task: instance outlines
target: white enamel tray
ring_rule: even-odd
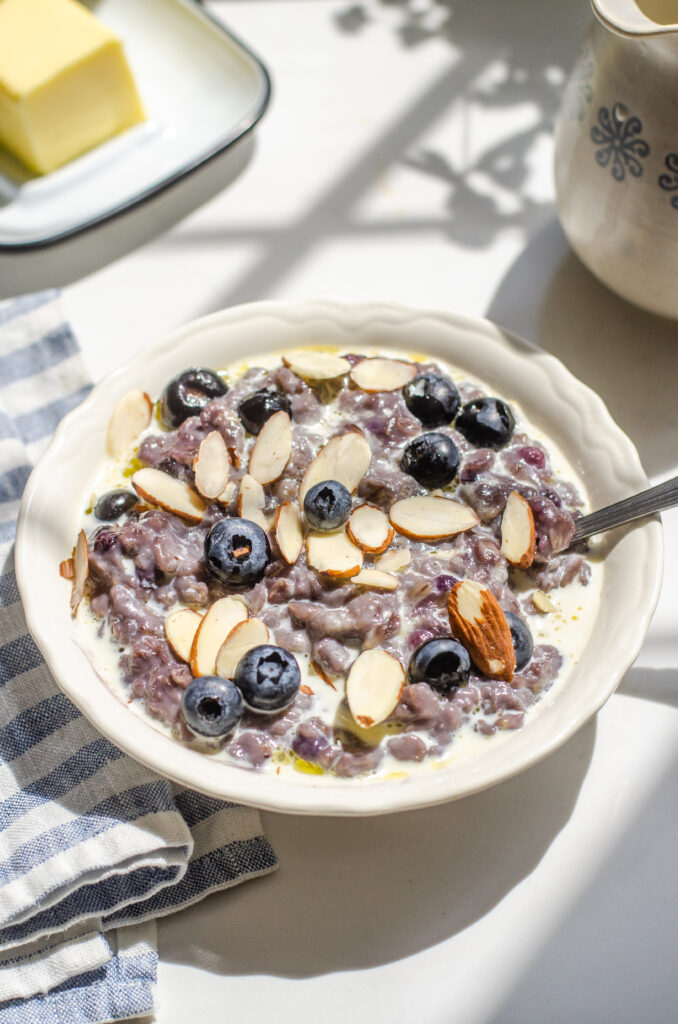
[[[48,175],[33,177],[0,148],[0,251],[39,248],[65,238],[111,218],[152,197],[235,143],[258,122],[267,107],[271,87],[266,69],[256,56],[192,0],[100,0],[88,3],[95,14],[121,37],[149,120],[120,134]]]
[[[648,486],[635,449],[611,419],[600,399],[550,356],[511,337],[487,321],[384,304],[349,306],[314,301],[306,304],[257,303],[219,312],[186,326],[147,349],[126,366],[102,380],[83,403],[64,420],[28,482],[21,510],[16,549],[16,570],[30,630],[63,690],[104,735],[141,762],[189,787],[217,796],[279,811],[335,815],[376,814],[429,805],[473,793],[520,772],[555,750],[588,720],[609,697],[638,652],[658,596],[662,570],[661,526],[657,518],[617,533],[607,547],[601,597],[590,640],[561,690],[547,693],[524,726],[500,744],[488,744],[487,751],[434,772],[396,780],[361,779],[325,780],[320,776],[263,774],[225,764],[178,744],[108,691],[81,649],[69,609],[70,584],[58,576],[58,564],[72,550],[80,512],[78,496],[87,494],[102,458],[107,420],[117,400],[130,388],[142,388],[155,397],[176,373],[192,365],[219,367],[246,355],[250,362],[261,352],[327,342],[349,350],[354,345],[394,347],[443,357],[520,404],[528,420],[551,437],[582,478],[594,508],[611,502]]]

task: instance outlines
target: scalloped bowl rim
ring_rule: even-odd
[[[614,501],[648,485],[634,445],[613,421],[601,399],[554,358],[485,320],[446,312],[413,309],[393,303],[345,304],[317,300],[303,303],[258,302],[227,309],[189,323],[149,347],[96,385],[84,402],[63,420],[26,486],[17,529],[16,574],[29,628],[58,684],[95,727],[125,752],[155,771],[187,787],[221,798],[280,812],[331,815],[380,814],[426,806],[469,795],[520,773],[557,749],[590,719],[610,696],[639,651],[659,594],[663,567],[661,523],[657,517],[620,533],[606,555],[602,594],[592,635],[566,684],[554,697],[547,693],[521,730],[476,758],[433,772],[396,780],[350,779],[324,786],[322,777],[291,779],[226,765],[177,743],[143,717],[130,712],[97,675],[80,645],[68,607],[69,583],[58,576],[57,565],[72,547],[79,512],[72,495],[84,492],[103,450],[106,422],[117,399],[130,387],[140,387],[157,396],[167,380],[189,364],[226,365],[242,356],[308,344],[379,346],[438,355],[492,385],[505,397],[519,402],[529,419],[553,438],[580,474],[595,505]],[[72,486],[62,486],[70,472]]]

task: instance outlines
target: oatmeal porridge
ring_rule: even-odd
[[[582,548],[568,548],[584,500],[573,471],[552,443],[526,422],[517,405],[440,360],[406,359],[402,354],[300,350],[215,369],[192,368],[174,378],[156,400],[132,390],[118,404],[109,423],[106,458],[95,482],[74,552],[60,570],[73,581],[71,604],[94,667],[120,697],[183,743],[244,768],[271,773],[294,771],[331,778],[407,775],[448,765],[461,747],[506,741],[550,689],[566,685],[568,673],[586,642],[602,572]]]

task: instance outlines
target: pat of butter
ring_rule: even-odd
[[[119,38],[76,0],[0,0],[0,142],[32,170],[38,173],[49,172],[121,131],[144,119],[144,113]]]

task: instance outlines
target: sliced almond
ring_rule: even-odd
[[[222,493],[219,494],[217,499],[221,504],[226,505],[230,504],[236,491],[237,487],[236,483],[231,480],[227,484]]]
[[[451,499],[436,495],[425,495],[403,499],[394,503],[390,510],[390,521],[398,532],[412,539],[435,541],[451,537],[471,529],[479,523],[479,518],[471,507]]]
[[[296,504],[286,501],[281,504],[276,511],[274,530],[277,543],[283,557],[288,564],[294,564],[297,560],[303,547],[304,540],[300,513]]]
[[[368,728],[381,722],[388,718],[398,704],[405,680],[405,673],[401,664],[395,657],[380,649],[374,649],[361,653],[351,666],[346,683],[346,697],[350,711],[355,721],[364,728]]]
[[[385,513],[376,506],[365,504],[353,509],[347,524],[347,533],[350,540],[366,552],[377,554],[383,552],[393,540],[394,531]]]
[[[247,652],[260,645],[270,643],[270,636],[269,631],[265,624],[258,618],[250,618],[237,624],[231,631],[219,650],[216,660],[216,674],[223,678],[233,678],[238,663]]]
[[[306,552],[309,565],[318,572],[324,573],[332,577],[341,577],[346,578],[354,576],[360,571],[363,561],[363,552],[348,539],[344,529],[325,532],[313,532],[306,538]]]
[[[230,463],[227,447],[220,432],[214,429],[204,438],[199,447],[197,455],[193,463],[193,468],[195,476],[195,486],[202,496],[208,500],[218,499],[224,492],[229,481]]]
[[[310,668],[328,685],[334,690],[336,691],[336,686],[327,672],[320,666],[318,662],[311,660],[310,663]]]
[[[558,609],[549,596],[541,590],[536,590],[532,596],[532,603],[536,610],[542,614],[546,614],[554,612]]]
[[[315,381],[330,380],[346,374],[351,370],[351,364],[344,358],[330,353],[304,349],[289,352],[282,356],[284,364],[296,374],[306,380]]]
[[[263,530],[267,531],[269,527],[269,522],[263,511],[265,503],[265,495],[262,485],[251,475],[247,474],[241,479],[238,501],[238,510],[240,517],[251,521],[260,526]]]
[[[351,578],[351,583],[362,586],[374,589],[387,590],[395,590],[399,584],[397,578],[393,573],[373,568],[363,568],[361,571]]]
[[[72,615],[76,615],[80,603],[84,595],[84,590],[89,570],[89,558],[87,536],[81,528],[72,554],[73,568],[73,583],[70,604]]]
[[[129,452],[138,437],[148,426],[152,417],[153,404],[148,394],[140,390],[132,390],[124,395],[116,405],[109,419],[106,437],[106,446],[108,454],[115,459]]]
[[[355,428],[330,439],[320,450],[308,466],[302,478],[299,491],[300,506],[308,490],[316,484],[326,480],[335,480],[343,484],[352,493],[357,489],[369,466],[371,459],[371,449],[361,430]]]
[[[190,666],[194,676],[209,675],[214,674],[217,656],[224,642],[237,624],[246,620],[248,616],[248,610],[243,601],[236,597],[228,596],[214,602],[202,619],[194,636],[190,656]]]
[[[175,514],[191,523],[198,523],[203,519],[205,504],[201,497],[185,483],[157,469],[148,467],[135,472],[131,479],[134,489],[145,501]]]
[[[510,493],[501,519],[501,552],[509,562],[521,568],[528,568],[533,562],[535,551],[535,526],[533,513],[529,503],[516,491]]]
[[[411,562],[411,553],[409,548],[391,548],[377,559],[374,564],[376,569],[384,571],[395,572],[399,572],[407,568]]]
[[[231,464],[235,469],[240,468],[241,462],[240,455],[236,446],[230,443],[227,448]]]
[[[262,485],[268,484],[276,480],[280,477],[288,463],[292,452],[292,435],[290,418],[287,412],[283,410],[278,410],[264,424],[259,433],[250,455],[249,464],[249,473]]]
[[[197,631],[201,623],[203,616],[194,610],[187,608],[181,608],[169,614],[164,621],[165,636],[174,653],[181,659],[186,662],[190,661],[193,642]]]
[[[452,633],[467,649],[472,660],[479,670],[490,678],[511,681],[515,670],[515,655],[509,626],[503,611],[491,591],[475,581],[467,579],[455,584],[448,596],[448,613]]]
[[[59,569],[59,573],[62,578],[70,580],[74,579],[74,571],[73,556],[60,562]]]
[[[401,388],[417,375],[418,369],[416,365],[404,361],[378,357],[365,359],[359,362],[351,369],[350,377],[354,384],[362,390],[372,393],[376,392],[393,391]]]

